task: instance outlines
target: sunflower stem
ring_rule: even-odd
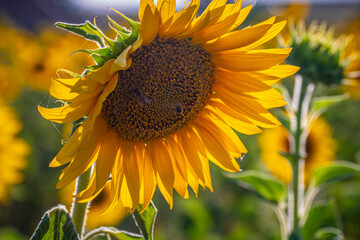
[[[291,124],[292,138],[290,142],[290,150],[292,157],[291,161],[293,173],[292,176],[292,180],[289,191],[288,205],[288,215],[292,231],[292,235],[296,235],[297,239],[301,239],[301,231],[300,220],[304,214],[304,171],[306,151],[306,139],[308,126],[308,122],[307,118],[314,85],[310,84],[305,87],[301,75],[295,75],[295,82],[293,98],[293,108],[296,114],[292,115]]]
[[[288,225],[285,211],[279,206],[275,206],[277,207],[273,207],[274,212],[275,212],[277,217],[280,224],[281,240],[286,240],[288,235]]]
[[[79,203],[77,202],[78,198],[73,198],[73,202],[70,214],[71,217],[75,226],[75,228],[79,235],[79,237],[81,240],[84,232],[86,217],[87,209],[89,204],[88,202],[84,203]],[[91,174],[91,168],[85,172],[78,177],[76,181],[76,187],[75,194],[77,194],[81,192],[81,191],[85,189],[89,182]]]

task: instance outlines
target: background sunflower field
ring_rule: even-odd
[[[84,70],[77,67],[91,64],[91,59],[85,53],[72,53],[79,49],[90,49],[96,46],[79,37],[54,28],[54,23],[60,21],[78,23],[90,20],[97,15],[97,22],[100,27],[106,28],[107,22],[104,12],[111,16],[111,12],[106,10],[110,5],[136,19],[137,1],[128,6],[122,0],[108,2],[100,6],[94,5],[96,1],[46,0],[1,0],[0,5],[0,183],[0,239],[20,240],[29,238],[46,210],[61,203],[69,207],[69,200],[65,195],[71,193],[73,189],[55,189],[60,173],[59,169],[49,168],[49,164],[58,151],[69,134],[71,126],[62,126],[51,123],[41,117],[37,110],[37,105],[48,106],[52,98],[48,92],[50,80],[57,76],[57,69],[69,69],[80,74]],[[210,165],[214,192],[200,190],[198,196],[190,193],[190,199],[186,200],[175,194],[174,199],[174,207],[171,211],[164,199],[158,191],[153,201],[159,210],[155,226],[155,239],[233,240],[238,239],[280,239],[280,232],[276,217],[269,206],[232,181],[226,178],[220,169]],[[264,20],[273,15],[283,18],[304,19],[308,23],[315,19],[326,22],[335,28],[335,36],[344,33],[354,33],[356,45],[360,48],[360,0],[336,1],[272,1],[258,0],[244,26]],[[331,158],[360,164],[360,114],[359,103],[360,89],[354,90],[353,98],[342,102],[331,108],[322,116],[327,125],[316,130],[319,148],[314,147],[310,150],[316,155],[319,149],[321,155],[330,151]],[[360,175],[332,185],[320,194],[319,198],[331,195],[331,201],[336,202],[338,220],[347,240],[360,239],[360,230],[358,226],[360,217]],[[265,135],[255,136],[241,135],[249,151],[241,161],[242,170],[276,171],[267,160],[264,165],[261,146],[267,141]],[[119,213],[100,216],[103,224],[118,226],[133,232],[138,231],[131,217],[126,217]],[[104,201],[108,198],[105,193],[97,197],[92,204],[93,212],[100,212]],[[89,226],[96,226],[96,220],[89,216]],[[253,4],[257,1],[246,0],[244,4]],[[204,10],[208,1],[201,1]],[[291,84],[292,79],[285,79]],[[275,45],[276,41],[269,43]]]

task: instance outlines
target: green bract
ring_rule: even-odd
[[[345,76],[344,72],[349,61],[342,59],[342,51],[346,45],[345,42],[348,40],[343,37],[335,38],[332,29],[327,29],[325,24],[318,25],[314,22],[310,25],[308,29],[306,30],[303,22],[299,22],[296,26],[290,26],[290,35],[286,41],[285,45],[293,48],[292,52],[287,60],[290,64],[296,65],[302,68],[297,72],[303,77],[305,81],[317,83],[321,82],[327,85],[338,85]]]
[[[56,23],[55,27],[61,28],[68,31],[81,36],[88,40],[96,42],[100,48],[92,50],[87,49],[78,50],[72,53],[80,52],[84,52],[90,54],[95,61],[96,65],[92,66],[81,66],[90,70],[94,70],[101,67],[106,62],[111,59],[116,59],[116,57],[120,55],[126,47],[133,44],[137,40],[139,32],[140,25],[141,24],[128,18],[119,12],[113,9],[119,15],[126,20],[126,21],[131,27],[131,31],[123,27],[118,24],[108,16],[108,18],[110,21],[109,25],[113,31],[117,33],[115,39],[108,38],[96,25],[94,20],[94,25],[88,21],[82,24],[72,24],[60,22]]]

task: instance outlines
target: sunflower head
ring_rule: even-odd
[[[334,35],[334,29],[326,27],[326,23],[319,24],[314,20],[306,30],[304,21],[300,21],[295,25],[290,21],[289,28],[289,36],[280,39],[280,44],[293,48],[292,52],[287,60],[290,63],[301,67],[298,73],[302,75],[305,80],[316,83],[322,83],[328,85],[339,85],[343,79],[347,77],[347,68],[351,62],[355,57],[353,53],[349,53],[349,48],[352,48],[352,37],[344,35],[336,38]]]
[[[291,165],[288,161],[281,153],[289,154],[289,133],[282,125],[281,127],[265,130],[258,138],[259,144],[261,151],[261,158],[264,163],[271,173],[281,181],[287,184],[291,183],[292,175],[292,170]],[[306,153],[304,173],[304,178],[306,186],[310,183],[312,172],[317,168],[325,165],[335,160],[335,155],[336,145],[335,141],[331,136],[332,130],[329,124],[322,118],[319,118],[311,124],[309,130],[306,140]]]
[[[0,205],[8,203],[10,199],[9,193],[13,185],[21,183],[23,180],[23,176],[21,172],[27,165],[26,157],[29,155],[30,149],[27,143],[21,139],[16,136],[21,130],[21,124],[17,117],[15,113],[11,108],[0,101],[0,136],[1,134],[0,143],[0,163],[1,167],[0,170]]]
[[[70,183],[86,170],[95,165],[90,182],[86,189],[77,195],[80,202],[89,201],[98,196],[111,176],[112,200],[109,209],[119,204],[129,211],[134,210],[141,203],[144,210],[150,202],[157,186],[172,208],[173,189],[185,198],[189,197],[188,186],[197,194],[199,186],[212,188],[209,166],[209,160],[227,171],[235,172],[240,170],[237,158],[247,151],[233,129],[244,134],[253,134],[261,132],[260,127],[269,128],[281,124],[270,113],[268,109],[286,105],[283,96],[269,85],[296,72],[298,67],[280,64],[289,55],[290,49],[258,49],[261,45],[276,36],[285,25],[284,21],[275,23],[275,16],[259,24],[234,31],[250,13],[251,6],[241,8],[241,1],[228,5],[226,0],[212,1],[200,16],[196,17],[201,1],[193,0],[182,10],[176,13],[176,0],[158,0],[156,6],[152,0],[141,0],[139,10],[139,23],[115,11],[130,24],[131,29],[124,28],[109,17],[111,27],[116,33],[116,38],[112,39],[103,34],[97,27],[89,22],[78,25],[58,23],[58,27],[83,35],[87,39],[97,42],[100,48],[92,50],[80,50],[91,54],[97,65],[87,67],[87,71],[81,76],[68,71],[69,78],[53,78],[49,93],[66,104],[54,109],[39,107],[39,111],[47,119],[61,124],[81,120],[73,134],[52,162],[51,167],[69,164],[63,171],[57,187],[62,187]]]

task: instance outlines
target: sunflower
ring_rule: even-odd
[[[0,141],[0,166],[1,164],[0,173],[0,204],[6,204],[9,200],[9,191],[13,185],[22,182],[23,178],[21,171],[26,167],[27,163],[25,157],[29,154],[30,148],[23,140],[16,137],[21,129],[21,124],[18,119],[16,115],[12,109],[1,101],[0,102],[0,132],[1,136]]]
[[[283,97],[269,85],[297,71],[298,67],[279,64],[289,55],[290,49],[275,49],[261,50],[256,48],[277,35],[285,25],[284,21],[275,23],[275,17],[253,26],[234,31],[247,17],[251,6],[241,9],[241,1],[226,5],[226,0],[212,1],[200,16],[195,18],[201,1],[193,0],[182,10],[175,13],[175,0],[159,0],[156,5],[150,0],[142,0],[139,7],[139,23],[127,18],[120,13],[132,26],[132,31],[123,29],[113,20],[109,18],[118,36],[114,41],[103,35],[109,46],[95,51],[103,59],[81,76],[64,79],[53,79],[50,88],[51,95],[67,103],[59,108],[46,108],[39,106],[39,110],[43,117],[53,122],[64,123],[83,120],[71,137],[49,165],[55,167],[70,163],[61,174],[57,187],[64,187],[93,165],[94,169],[88,187],[77,195],[79,203],[89,201],[99,194],[111,175],[112,202],[109,209],[119,203],[128,211],[134,210],[140,203],[144,210],[150,202],[157,186],[172,209],[173,203],[173,188],[184,198],[189,198],[188,185],[197,195],[199,186],[212,188],[208,159],[229,173],[241,170],[236,159],[248,152],[233,129],[244,134],[255,134],[261,132],[259,127],[270,128],[281,124],[269,113],[268,109],[285,105]],[[99,54],[110,50],[107,56]],[[61,23],[57,26],[66,26]]]
[[[285,157],[280,153],[289,153],[289,134],[285,127],[280,126],[280,127],[265,130],[262,134],[259,135],[258,140],[261,151],[261,158],[271,173],[284,183],[289,184],[292,178],[292,170],[291,165]],[[311,179],[312,172],[317,168],[325,165],[335,160],[335,151],[336,145],[335,140],[331,137],[332,131],[330,126],[323,118],[319,118],[311,124],[306,141],[306,150],[307,156],[305,159],[305,171],[304,169],[305,184],[308,185]]]
[[[355,98],[357,93],[360,98],[360,76],[359,72],[360,68],[360,52],[357,48],[353,34],[344,34],[338,37],[334,37],[334,28],[328,28],[325,22],[319,24],[314,20],[306,30],[304,21],[300,21],[296,24],[289,24],[289,29],[290,35],[280,38],[280,45],[294,48],[290,56],[287,60],[290,64],[294,64],[301,67],[298,73],[302,75],[305,80],[317,83],[323,83],[326,85],[336,85],[343,84]]]
[[[38,90],[47,91],[51,82],[50,80],[52,77],[56,77],[56,70],[60,68],[66,68],[79,73],[82,71],[78,66],[93,64],[93,62],[86,54],[71,54],[76,50],[83,47],[88,48],[95,47],[96,44],[85,41],[78,36],[67,34],[60,34],[54,31],[47,29],[43,29],[39,37],[27,43],[27,48],[23,49],[20,53],[18,53],[21,65],[26,75],[26,84],[32,88]]]
[[[116,208],[111,211],[104,213],[107,207],[111,202],[111,184],[107,183],[104,188],[102,192],[91,202],[86,218],[86,226],[88,229],[92,229],[96,228],[100,226],[115,226],[121,223],[124,218],[126,214],[121,206],[116,206]],[[59,190],[58,195],[59,201],[66,206],[69,211],[72,203],[72,195],[75,189],[75,180],[74,182]]]
[[[22,49],[26,48],[26,44],[32,36],[28,32],[18,28],[10,21],[1,19],[0,22],[0,30],[2,35],[2,39],[0,42],[0,92],[1,98],[8,101],[13,99],[17,96],[21,89],[23,85],[25,77],[22,71],[19,71],[18,53],[22,51]]]

